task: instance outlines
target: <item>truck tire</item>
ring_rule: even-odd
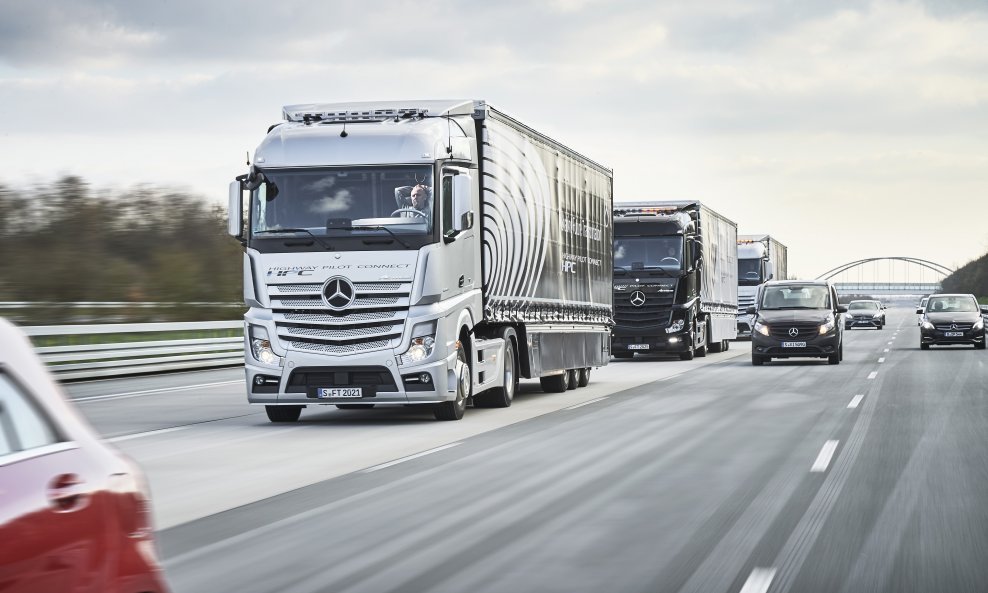
[[[276,423],[286,423],[298,421],[303,406],[289,406],[267,405],[265,409],[269,421]]]
[[[496,387],[475,397],[475,407],[505,408],[510,406],[517,391],[519,380],[518,374],[517,355],[514,342],[506,332],[503,336],[505,341],[503,379],[503,387]]]
[[[569,369],[566,373],[567,381],[567,390],[572,390],[576,389],[578,385],[578,381],[577,370],[573,369]]]
[[[562,373],[562,374],[544,377],[540,377],[540,383],[543,390],[548,393],[559,393],[567,391],[568,385],[568,373]]]
[[[457,346],[457,365],[456,400],[444,402],[437,405],[434,410],[434,416],[436,420],[449,421],[459,420],[463,417],[472,387],[472,375],[467,356],[462,345],[458,341]]]
[[[578,370],[578,387],[585,387],[589,384],[590,378],[590,368],[584,368]]]

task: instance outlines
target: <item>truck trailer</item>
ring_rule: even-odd
[[[749,307],[755,304],[758,286],[769,280],[787,280],[787,247],[772,236],[764,235],[739,235],[737,243],[738,273],[738,299],[737,328],[738,338],[751,337],[753,317],[746,312]]]
[[[614,293],[615,324],[612,334],[612,349],[616,358],[631,358],[636,353],[666,352],[677,353],[684,360],[728,349],[730,343],[736,336],[737,286],[736,241],[737,225],[698,201],[617,202],[614,212]]]
[[[308,405],[333,405],[346,409],[380,406],[422,406],[441,420],[460,420],[467,406],[509,407],[521,378],[539,378],[544,391],[558,392],[587,385],[592,368],[606,365],[610,357],[612,246],[612,171],[481,101],[471,100],[419,101],[290,105],[283,109],[284,122],[272,126],[254,153],[249,171],[230,184],[229,232],[244,244],[245,362],[248,402],[265,406],[271,422],[294,422]]]

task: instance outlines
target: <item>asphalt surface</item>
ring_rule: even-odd
[[[302,592],[599,592],[843,592],[988,592],[988,405],[988,354],[968,347],[920,348],[913,310],[890,310],[886,329],[847,331],[843,364],[806,359],[751,366],[746,343],[734,343],[729,352],[687,362],[657,356],[617,362],[594,372],[589,387],[561,394],[543,394],[529,382],[510,409],[469,409],[461,422],[435,422],[430,413],[408,409],[357,411],[307,408],[299,425],[269,425],[262,409],[246,406],[241,371],[229,370],[69,385],[67,389],[94,426],[144,467],[152,485],[159,546],[173,591]]]

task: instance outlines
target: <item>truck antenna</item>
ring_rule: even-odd
[[[346,130],[346,121],[344,121],[343,124],[343,129],[341,133],[340,132],[340,137],[345,138],[349,135],[348,134]]]
[[[251,165],[250,160],[250,155],[249,150],[245,152],[247,157],[246,159],[246,163],[248,167]]]

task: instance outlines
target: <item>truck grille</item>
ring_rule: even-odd
[[[655,289],[642,289],[629,288],[625,290],[613,291],[613,300],[615,320],[615,325],[622,326],[651,327],[668,325],[672,314],[671,306],[674,300],[674,295],[673,291],[659,292]],[[644,296],[644,303],[639,305],[633,302],[636,292],[641,292]]]
[[[397,346],[401,338],[408,312],[411,283],[389,282],[354,282],[356,294],[352,304],[342,312],[330,309],[322,298],[323,283],[285,284],[268,285],[268,293],[278,336],[285,348],[335,355],[351,354]]]
[[[749,306],[753,306],[755,303],[755,295],[738,295],[738,314],[746,314],[746,311]]]

